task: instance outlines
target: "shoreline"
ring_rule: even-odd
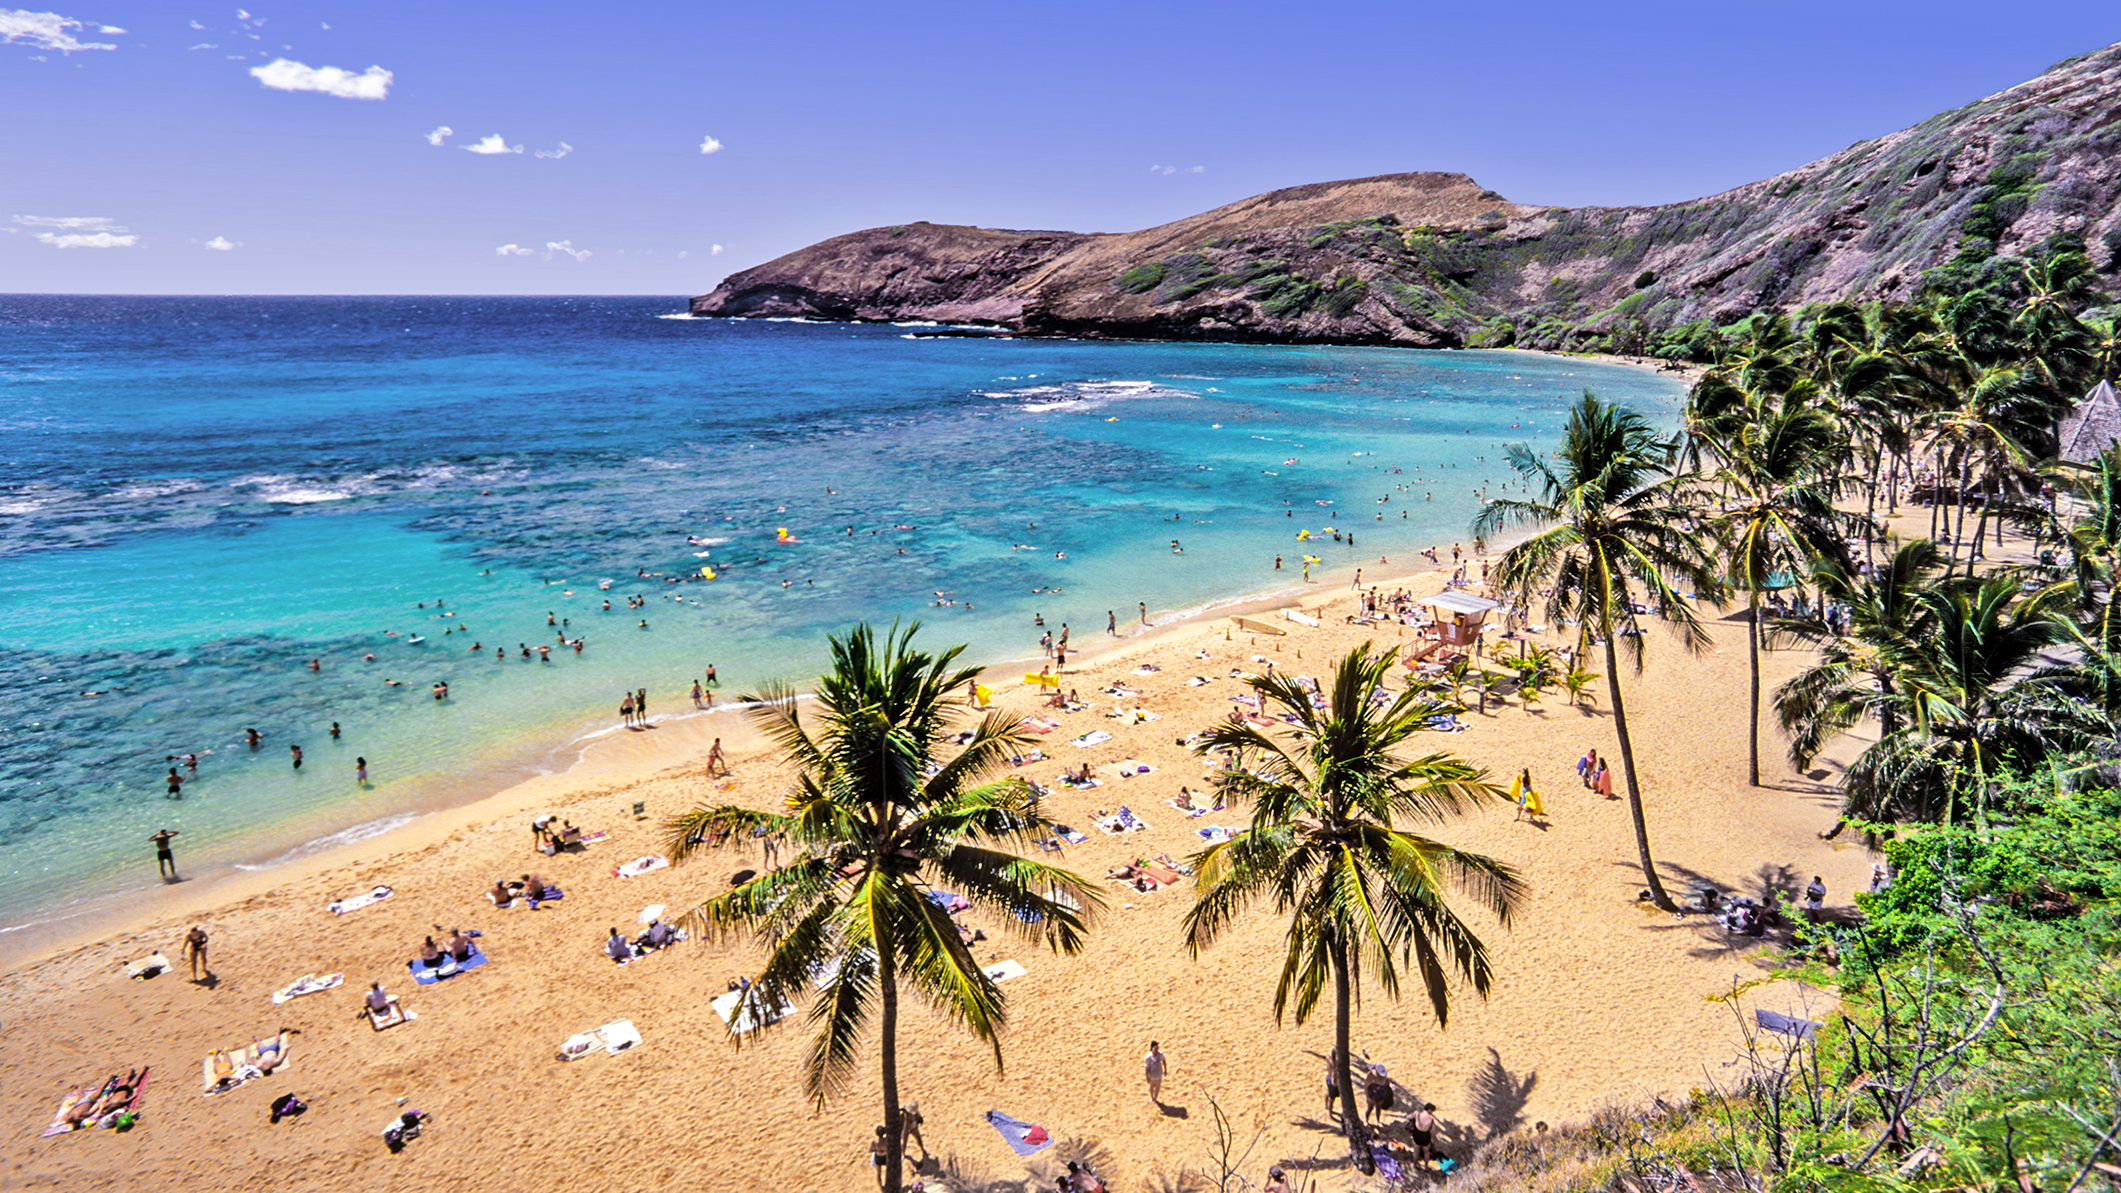
[[[483,805],[511,806],[515,792],[579,785],[601,777],[590,756],[617,727],[598,728],[596,715],[585,707],[579,730],[563,740],[525,735],[498,741],[469,765],[477,777],[430,788],[394,810],[347,825],[325,809],[264,835],[189,854],[179,842],[180,867],[197,858],[202,869],[177,884],[141,883],[44,909],[37,919],[0,931],[0,973],[36,964],[169,915],[193,913],[225,901],[247,899],[366,854],[391,854],[420,847],[435,832],[463,828]],[[1344,592],[1355,571],[1382,568],[1388,575],[1367,577],[1368,587],[1418,587],[1426,576],[1450,574],[1448,565],[1408,569],[1404,557],[1391,564],[1352,562],[1320,565],[1312,582],[1301,581],[1301,564],[1290,567],[1291,580],[1207,600],[1187,609],[1166,611],[1143,633],[1138,624],[1117,643],[1095,629],[1071,642],[1078,671],[1127,644],[1213,619],[1312,606],[1313,596]],[[1565,354],[1513,348],[1486,351],[1519,352],[1562,360],[1587,360],[1659,373],[1658,362],[1595,354]],[[985,676],[1041,657],[1028,654],[973,662]],[[747,720],[685,710],[681,718],[712,715],[739,738],[751,731]],[[332,846],[331,840],[402,817],[404,821]],[[689,758],[675,751],[655,765],[655,772],[685,764]],[[1489,547],[1495,553],[1530,531],[1511,531]],[[296,824],[337,825],[328,831],[303,834]],[[931,639],[923,644],[932,650],[948,645]],[[154,902],[152,912],[131,905]],[[1428,544],[1440,554],[1449,543]],[[705,738],[696,747],[704,756]]]
[[[686,714],[644,731],[603,735],[578,767],[248,882],[193,917],[164,909],[118,934],[0,977],[18,1026],[0,1045],[5,1104],[22,1129],[3,1169],[29,1186],[91,1187],[121,1162],[139,1187],[234,1188],[266,1164],[289,1192],[368,1182],[423,1189],[450,1177],[416,1175],[376,1145],[374,1130],[400,1096],[433,1114],[453,1156],[513,1183],[526,1182],[554,1098],[605,1125],[581,1146],[615,1185],[630,1187],[686,1176],[820,1190],[869,1188],[861,1147],[877,1112],[872,1037],[845,1094],[813,1108],[794,1079],[810,1032],[799,1022],[732,1052],[707,1000],[763,959],[756,941],[707,939],[619,970],[597,951],[607,925],[631,925],[643,904],[684,909],[760,858],[740,843],[628,881],[609,868],[660,846],[664,817],[704,801],[770,808],[786,789],[787,766],[735,716]],[[1244,810],[1189,821],[1166,799],[1211,771],[1174,739],[1223,717],[1253,656],[1315,673],[1358,641],[1395,646],[1397,626],[1348,626],[1349,578],[1325,576],[1307,592],[1270,594],[1253,609],[1312,608],[1321,624],[1250,643],[1226,607],[1117,638],[1090,633],[1070,656],[1090,711],[1052,714],[1064,726],[1036,742],[1047,758],[1012,772],[1044,783],[1064,766],[1091,763],[1101,788],[1051,791],[1048,814],[1086,830],[1099,809],[1130,805],[1151,829],[1069,845],[1059,863],[1093,881],[1106,905],[1080,956],[1053,957],[975,909],[963,921],[988,933],[973,949],[983,965],[1015,959],[1029,974],[1010,983],[1006,1071],[918,999],[901,1018],[902,1096],[920,1100],[947,1188],[1024,1175],[978,1118],[989,1107],[1021,1115],[1110,1156],[1105,1175],[1133,1187],[1199,1159],[1206,1097],[1263,1125],[1262,1160],[1320,1157],[1320,1193],[1359,1187],[1317,1115],[1316,1066],[1331,1038],[1331,1014],[1276,1024],[1270,1008],[1284,921],[1260,906],[1196,957],[1178,941],[1190,889],[1144,894],[1096,877],[1137,857],[1197,851],[1196,825],[1243,824]],[[1444,841],[1518,865],[1530,890],[1509,928],[1470,916],[1491,950],[1496,982],[1487,1001],[1456,987],[1449,1031],[1439,1030],[1422,996],[1363,999],[1355,1041],[1414,1097],[1437,1102],[1446,1142],[1463,1147],[1539,1120],[1580,1122],[1605,1105],[1684,1095],[1743,1051],[1737,1020],[1755,1008],[1820,1017],[1824,995],[1769,976],[1756,944],[1642,908],[1627,808],[1566,785],[1583,746],[1611,749],[1603,692],[1592,705],[1496,703],[1463,716],[1470,732],[1421,744],[1460,755],[1496,781],[1529,764],[1542,782],[1549,818],[1527,825],[1493,803],[1436,829]],[[1856,842],[1819,840],[1839,801],[1777,760],[1762,789],[1743,782],[1744,642],[1728,632],[1702,657],[1659,637],[1644,677],[1621,676],[1634,710],[1652,839],[1669,880],[1748,891],[1781,875],[1826,874],[1837,905],[1863,883],[1871,858]],[[58,1091],[109,1060],[154,1063],[166,1077],[130,1142],[30,1139]],[[280,1023],[301,1027],[294,1078],[206,1100],[183,1088],[201,1053]],[[410,984],[403,963],[431,922],[482,929],[494,966],[436,988]],[[120,964],[173,943],[189,922],[213,934],[215,982],[125,982]],[[639,1057],[556,1064],[552,1049],[570,1032],[624,1016],[647,1042]],[[496,876],[531,867],[566,885],[567,898],[537,911],[494,912],[477,893]],[[347,1019],[357,990],[379,977],[421,1020],[380,1036]],[[1133,1069],[1147,1039],[1161,1039],[1174,1065],[1169,1101],[1192,1107],[1191,1121],[1150,1110]],[[611,834],[579,854],[529,854],[525,827],[540,812]],[[305,970],[345,972],[346,988],[274,1008],[267,995]],[[256,1129],[264,1102],[292,1088],[315,1108],[299,1128]],[[323,905],[383,882],[397,893],[374,909],[332,917]],[[732,778],[708,780],[697,753],[717,731],[734,756]],[[1484,1125],[1485,1092],[1518,1090],[1516,1125]],[[1002,712],[1040,712],[1037,688],[994,683]],[[1442,569],[1397,570],[1377,582],[1434,592]],[[1117,698],[1162,722],[1113,721],[1115,682],[1142,692]],[[1772,684],[1806,661],[1797,651],[1765,655]],[[1158,773],[1121,779],[1121,758],[1146,761]],[[1108,729],[1109,743],[1077,750],[1072,735]],[[680,1122],[701,1146],[668,1146]]]

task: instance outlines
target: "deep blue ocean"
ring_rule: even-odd
[[[0,841],[0,932],[65,915],[68,905],[156,886],[149,832],[173,826],[190,867],[275,865],[318,839],[356,840],[449,798],[474,798],[565,757],[567,744],[610,727],[620,692],[646,686],[659,713],[689,709],[689,684],[714,663],[726,699],[769,677],[803,682],[821,668],[825,635],[861,619],[920,618],[929,647],[968,643],[971,660],[997,662],[1038,655],[1034,613],[1093,637],[1113,609],[1122,623],[1172,618],[1242,596],[1300,587],[1299,559],[1316,553],[1318,582],[1464,538],[1481,490],[1503,494],[1502,443],[1553,444],[1567,404],[1587,386],[1669,422],[1684,387],[1652,372],[1518,353],[1026,340],[950,335],[935,327],[689,319],[667,298],[221,298],[0,296]],[[171,754],[200,759],[176,801],[165,792]],[[373,787],[355,786],[355,758],[368,759]]]

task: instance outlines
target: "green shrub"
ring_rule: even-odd
[[[1125,293],[1139,294],[1152,290],[1162,283],[1167,273],[1167,267],[1164,262],[1158,261],[1137,265],[1123,272],[1116,281],[1116,285]]]

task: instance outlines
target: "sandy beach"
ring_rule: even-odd
[[[880,1115],[872,1061],[845,1095],[816,1110],[798,1092],[807,1033],[799,1017],[735,1047],[708,1001],[759,961],[755,944],[696,940],[618,968],[598,950],[610,926],[632,931],[645,906],[689,907],[762,859],[735,847],[627,879],[614,868],[659,848],[662,818],[701,802],[772,806],[788,776],[737,714],[668,717],[590,748],[578,768],[193,900],[180,884],[134,926],[18,967],[0,982],[10,1014],[0,1034],[1,1114],[14,1125],[0,1168],[7,1188],[436,1188],[475,1175],[502,1188],[634,1188],[680,1181],[796,1189],[872,1188],[865,1143]],[[1573,760],[1614,746],[1602,687],[1585,708],[1554,693],[1529,710],[1517,701],[1467,715],[1473,728],[1423,743],[1481,764],[1496,782],[1529,765],[1550,815],[1533,825],[1502,803],[1431,832],[1520,866],[1533,894],[1510,929],[1484,922],[1498,975],[1491,1000],[1460,990],[1448,1030],[1438,1030],[1425,1003],[1363,990],[1354,1040],[1411,1097],[1437,1103],[1446,1150],[1729,1078],[1741,1041],[1733,988],[1744,1008],[1816,1009],[1824,995],[1761,979],[1760,944],[1645,908],[1625,806],[1580,788]],[[1279,1160],[1314,1172],[1322,1189],[1355,1181],[1319,1092],[1332,1016],[1277,1026],[1270,1011],[1282,926],[1263,910],[1196,961],[1178,943],[1186,886],[1145,894],[1108,882],[1106,911],[1080,957],[1051,957],[974,915],[982,961],[1016,960],[1002,1073],[975,1042],[916,1004],[902,1021],[901,1087],[924,1111],[930,1189],[1051,1175],[1070,1156],[1092,1156],[1117,1187],[1140,1187],[1210,1164],[1213,1100],[1255,1144],[1249,1169]],[[1051,814],[1089,834],[1064,860],[1087,877],[1156,853],[1192,854],[1203,826],[1243,824],[1236,810],[1190,818],[1166,801],[1211,773],[1175,740],[1225,715],[1258,659],[1310,674],[1362,640],[1399,647],[1403,630],[1345,625],[1357,599],[1344,579],[1300,601],[1322,623],[1274,637],[1235,629],[1230,617],[1075,638],[1068,679],[1092,707],[1064,714],[1022,773],[1053,788]],[[1760,893],[1764,881],[1800,887],[1816,872],[1844,905],[1874,860],[1853,841],[1821,841],[1838,801],[1823,783],[1789,773],[1771,737],[1762,789],[1744,783],[1746,660],[1741,622],[1721,621],[1714,650],[1691,658],[1673,641],[1653,641],[1645,675],[1625,677],[1656,851],[1668,884]],[[139,1065],[153,1070],[138,1124],[39,1139],[66,1092]],[[287,1067],[215,1097],[201,1096],[203,1057],[293,1027]],[[435,927],[478,929],[489,965],[416,986],[406,964]],[[573,1034],[625,1018],[644,1040],[628,1052],[562,1063],[557,1050]],[[534,869],[566,892],[537,909],[496,910],[482,894],[493,881]],[[547,812],[609,836],[549,858],[531,850],[530,818]],[[990,1108],[1045,1126],[1060,1143],[1026,1162],[980,1118]],[[360,994],[378,979],[418,1018],[378,1034],[359,1016]],[[403,1108],[433,1115],[425,1136],[393,1156],[378,1133]],[[178,940],[193,923],[210,933],[210,982],[187,981]],[[1139,1060],[1154,1038],[1170,1060],[1163,1112],[1148,1100]],[[274,1006],[272,993],[308,973],[343,973],[344,985]],[[1013,675],[992,677],[1000,707],[1030,715],[1039,693]],[[1096,811],[1127,806],[1151,827],[1119,837],[1093,831]],[[177,971],[130,982],[125,962],[161,950]],[[1063,767],[1089,761],[1103,785],[1079,792],[1053,783]],[[731,779],[709,780],[703,758],[717,735],[735,763]],[[268,1126],[268,1104],[290,1092],[310,1105],[303,1117]],[[382,884],[392,896],[341,916],[327,906]],[[1441,571],[1384,581],[1425,596],[1443,588]],[[1766,655],[1770,685],[1802,664],[1794,652]],[[1121,759],[1147,763],[1152,773],[1119,778]],[[1108,718],[1121,706],[1155,714],[1146,722]],[[1086,749],[1069,743],[1094,729],[1113,739]]]

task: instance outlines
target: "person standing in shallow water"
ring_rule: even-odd
[[[157,846],[158,875],[166,881],[172,881],[178,878],[170,842],[175,835],[179,835],[180,831],[163,828],[149,838]]]
[[[355,774],[357,787],[365,789],[369,784],[367,763],[365,757],[357,757]]]
[[[639,722],[644,725],[648,724],[648,701],[645,688],[641,688],[637,692],[635,698],[635,706],[636,716]]]
[[[293,769],[299,770],[303,764],[303,754],[300,745],[290,745],[292,765]]]

